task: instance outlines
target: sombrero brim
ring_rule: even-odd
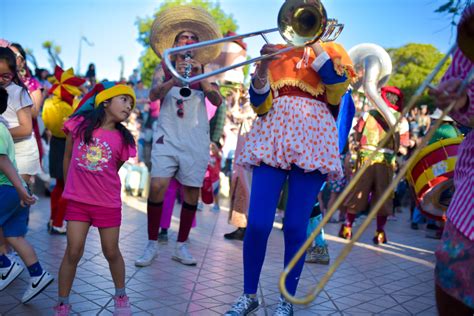
[[[183,31],[189,31],[196,34],[200,42],[221,38],[222,36],[216,23],[212,16],[206,11],[200,7],[188,6],[176,6],[165,10],[157,16],[152,25],[150,36],[150,44],[155,53],[161,58],[164,50],[173,47],[176,36]],[[212,45],[195,51],[194,59],[205,65],[219,56],[222,45]]]

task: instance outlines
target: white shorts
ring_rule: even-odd
[[[160,155],[152,154],[152,164],[151,177],[154,178],[158,177],[163,178],[168,178],[175,177],[182,185],[201,188],[207,168],[209,160],[209,156],[197,157],[195,155],[182,153],[184,154],[174,156],[168,155]]]
[[[35,137],[30,137],[30,138],[23,140],[14,143],[15,149],[15,158],[17,166],[18,172],[21,175],[36,175],[42,172],[40,163],[38,147],[36,141]]]

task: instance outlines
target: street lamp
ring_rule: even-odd
[[[82,43],[83,41],[90,47],[94,46],[94,43],[89,41],[86,37],[81,35],[80,41],[79,42],[79,46],[78,57],[76,73],[79,74],[80,74],[81,60]]]

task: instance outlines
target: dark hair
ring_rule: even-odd
[[[106,115],[104,105],[102,102],[98,107],[92,110],[84,111],[73,114],[72,117],[81,117],[85,119],[78,125],[77,132],[83,142],[87,144],[91,143],[93,131],[101,127],[105,120]],[[115,124],[115,128],[120,132],[124,140],[127,145],[135,145],[135,141],[133,136],[127,128],[119,122]]]
[[[4,113],[6,111],[8,104],[8,93],[5,88],[1,87],[0,88],[0,115]]]
[[[30,77],[32,76],[32,72],[29,68],[26,62],[27,55],[25,51],[21,45],[17,43],[13,43],[9,46],[12,46],[16,48],[19,52],[25,62],[24,70],[26,73],[26,77]]]
[[[89,78],[94,78],[95,80],[96,75],[95,66],[92,62],[90,65],[89,63],[88,69],[86,73],[85,77],[91,79]]]
[[[13,74],[13,76],[14,76],[12,81],[17,85],[28,91],[28,89],[20,78],[18,74],[15,55],[11,49],[10,48],[0,47],[0,60],[2,60],[6,62],[8,67]]]
[[[9,46],[12,46],[16,48],[25,61],[26,61],[26,53],[22,46],[20,44],[16,43],[13,43]]]

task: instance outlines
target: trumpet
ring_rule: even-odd
[[[422,140],[419,146],[400,170],[395,178],[381,196],[355,234],[342,251],[316,286],[306,295],[302,297],[297,297],[290,294],[286,288],[286,279],[291,270],[292,270],[316,237],[335,212],[342,204],[350,192],[369,167],[369,162],[374,159],[375,155],[390,141],[396,131],[394,126],[390,129],[372,154],[367,158],[367,162],[358,170],[351,181],[344,190],[338,197],[321,222],[314,230],[289,263],[280,276],[279,283],[280,290],[287,300],[295,304],[307,304],[313,301],[319,294],[340,265],[345,259],[352,249],[355,243],[362,235],[385,202],[391,195],[397,184],[405,175],[410,167],[414,162],[419,152],[423,149],[434,134],[437,128],[443,123],[442,120],[438,120]],[[427,87],[429,87],[434,78],[448,59],[450,55],[456,48],[458,44],[455,44],[427,77],[417,90],[408,103],[395,123],[395,126],[399,124],[405,115],[414,107],[416,102]],[[474,74],[474,69],[467,75],[458,91],[464,90],[469,83],[473,80]],[[441,117],[445,117],[453,108],[456,102],[452,102],[443,112]]]
[[[249,33],[196,43],[189,45],[167,49],[163,54],[163,58],[167,67],[173,76],[181,82],[185,87],[191,84],[222,73],[232,69],[237,68],[263,60],[292,50],[296,48],[312,44],[319,40],[325,42],[333,41],[339,36],[345,25],[338,23],[337,19],[328,19],[325,8],[319,0],[286,0],[282,7],[280,8],[278,16],[278,27]],[[171,62],[171,56],[184,51],[190,51],[207,47],[223,43],[256,36],[261,36],[267,44],[269,42],[265,35],[277,31],[290,46],[273,53],[260,56],[249,60],[191,77],[179,74]]]

